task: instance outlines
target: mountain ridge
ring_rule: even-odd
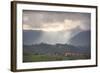
[[[91,33],[88,29],[87,31],[82,31],[77,34],[70,39],[69,42],[71,45],[78,46],[90,46],[91,38]]]

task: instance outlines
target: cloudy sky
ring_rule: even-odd
[[[90,24],[91,20],[90,22],[91,15],[88,13],[83,13],[67,12],[58,12],[42,11],[35,11],[27,10],[23,10],[23,30],[26,31],[32,30],[33,31],[42,31],[41,35],[38,35],[35,36],[34,32],[33,35],[34,33],[34,38],[37,38],[37,40],[32,40],[32,37],[31,40],[28,40],[28,36],[26,37],[26,35],[22,37],[25,37],[24,42],[33,44],[35,43],[39,43],[43,42],[52,44],[59,43],[65,43],[73,36],[78,33],[82,31],[85,31],[90,30],[90,26],[91,22]],[[27,40],[26,41],[26,39],[27,37]],[[29,42],[25,42],[27,41],[28,41]],[[38,32],[36,33],[38,34]]]

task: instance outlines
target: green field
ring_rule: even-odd
[[[82,57],[69,56],[70,57],[66,56],[68,57],[64,56],[55,56],[41,55],[32,55],[26,54],[28,55],[24,55],[23,58],[23,62],[33,62],[46,61],[55,61],[68,60],[74,60],[81,59],[85,59],[85,57],[81,56]]]

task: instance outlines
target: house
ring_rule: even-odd
[[[76,52],[72,52],[68,51],[64,53],[64,56],[82,56],[83,54]]]

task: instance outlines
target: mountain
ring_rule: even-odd
[[[38,30],[39,31],[35,30],[34,31],[32,30],[23,30],[23,43],[29,45],[27,44],[32,44],[32,42],[35,42],[40,36],[40,34],[41,36],[43,32]]]
[[[71,38],[69,41],[70,44],[76,46],[82,46],[89,47],[90,46],[91,38],[91,32],[89,31],[84,31],[80,32]]]
[[[63,44],[67,43],[65,42],[69,39],[68,35],[69,37],[69,33],[66,33],[66,31],[57,31],[53,32],[53,31],[48,32],[50,31],[46,32],[48,31],[38,30],[23,30],[23,44],[26,45],[38,44],[42,42],[44,43],[53,44],[59,43]]]

